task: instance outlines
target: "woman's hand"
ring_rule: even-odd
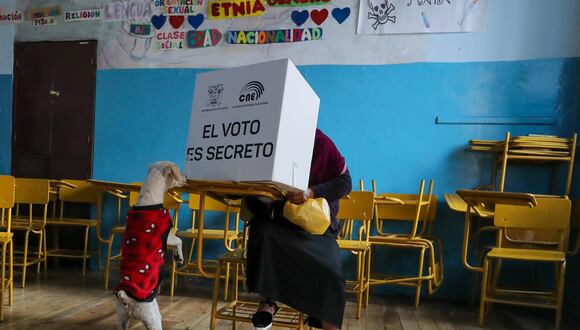
[[[297,205],[302,204],[308,199],[314,197],[313,191],[310,189],[308,189],[304,192],[289,192],[287,197],[290,202]]]

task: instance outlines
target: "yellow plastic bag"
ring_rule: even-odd
[[[294,204],[288,201],[284,204],[283,214],[286,219],[310,233],[316,235],[322,235],[330,225],[330,211],[328,203],[324,198],[316,198],[314,199],[310,198],[305,203],[298,205]]]

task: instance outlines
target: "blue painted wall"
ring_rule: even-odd
[[[11,139],[12,113],[12,74],[0,74],[0,175],[5,174],[10,174],[11,158],[10,159]]]
[[[576,280],[580,272],[580,256],[576,255],[568,259],[568,269],[566,285],[567,298],[580,296],[580,282]],[[575,126],[575,131],[580,133],[580,81],[577,80],[575,85],[571,85],[569,89],[569,104],[573,104],[576,110],[574,114],[575,120],[571,121],[571,125]],[[578,151],[577,151],[575,163],[576,164],[574,174],[572,192],[572,198],[573,202],[578,203],[580,202],[580,164],[580,156]],[[577,299],[572,299],[572,304],[570,310],[578,311],[580,308],[580,301]],[[577,65],[570,73],[575,75],[580,77],[580,69]],[[576,239],[580,239],[580,235],[576,235]]]
[[[467,152],[465,148],[469,139],[501,139],[507,130],[515,134],[533,133],[567,135],[575,129],[580,129],[578,92],[580,59],[550,59],[511,62],[442,63],[424,63],[377,66],[304,66],[299,69],[321,98],[319,126],[334,140],[346,158],[354,180],[365,179],[369,188],[371,178],[377,180],[379,191],[415,193],[421,178],[435,179],[435,191],[440,201],[434,233],[444,241],[446,279],[443,287],[437,294],[440,298],[469,299],[474,276],[461,267],[459,252],[463,227],[462,217],[448,209],[442,199],[443,194],[489,182],[491,159],[488,155]],[[97,89],[93,178],[126,182],[143,180],[148,163],[162,159],[171,160],[183,165],[193,90],[197,69],[101,70],[97,72]],[[437,116],[557,116],[556,126],[482,125],[442,125],[434,123]],[[9,173],[10,115],[3,109],[10,109],[11,76],[0,76],[0,172]],[[547,192],[550,172],[546,169],[518,167],[510,170],[508,190]],[[382,270],[414,271],[405,254],[380,250],[375,255],[377,264]],[[113,203],[105,213],[106,227],[114,225]],[[411,294],[410,288],[394,289],[386,287],[379,291]],[[179,225],[186,226],[189,221],[188,212],[184,208]],[[219,244],[209,244],[209,255],[220,253]],[[212,216],[208,225],[217,227],[221,220]],[[574,278],[579,272],[571,267],[568,278]],[[539,179],[529,181],[530,174]]]
[[[354,180],[365,179],[369,186],[372,178],[377,179],[379,191],[402,192],[416,192],[420,178],[435,179],[435,192],[441,200],[434,233],[444,241],[446,281],[438,296],[465,300],[471,293],[473,274],[463,269],[459,260],[463,224],[461,215],[451,212],[442,200],[443,194],[489,182],[492,158],[465,150],[468,139],[501,139],[508,130],[515,134],[531,133],[568,135],[573,129],[578,105],[575,89],[578,85],[578,75],[573,74],[580,64],[580,59],[551,59],[530,61],[438,64],[432,63],[377,66],[307,66],[299,68],[321,99],[319,126],[335,141],[346,158]],[[97,102],[94,162],[94,178],[121,181],[142,181],[148,163],[161,159],[168,159],[183,165],[185,147],[195,75],[201,70],[189,69],[99,71],[97,78]],[[556,126],[480,125],[435,125],[436,116],[556,116]],[[511,168],[507,189],[540,193],[548,191],[550,173],[546,168]],[[376,252],[376,263],[380,268],[410,271],[414,270],[405,254],[382,251]],[[412,290],[381,288],[381,292],[400,292],[410,294]],[[189,220],[185,212],[179,224],[186,225]],[[207,254],[216,255],[219,244]],[[219,219],[211,219],[210,225],[217,226]],[[533,174],[538,180],[528,180]]]

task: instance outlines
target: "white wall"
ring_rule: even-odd
[[[486,31],[482,33],[448,34],[430,35],[428,48],[429,52],[428,60],[433,62],[514,60],[523,59],[569,57],[580,57],[580,0],[489,0],[488,6]]]
[[[60,18],[57,25],[34,29],[28,20],[17,27],[16,40],[24,41],[97,39],[99,43],[99,68],[156,67],[225,67],[285,57],[290,57],[297,64],[384,64],[418,62],[506,61],[545,58],[580,57],[580,18],[580,0],[488,0],[486,27],[485,32],[439,34],[369,35],[356,35],[356,26],[359,0],[334,0],[327,8],[349,6],[352,10],[351,16],[342,26],[330,21],[323,25],[324,30],[323,40],[301,43],[253,46],[247,45],[228,45],[223,41],[218,47],[199,49],[188,49],[176,51],[158,51],[152,45],[155,41],[132,36],[125,32],[121,24],[96,22],[64,23]],[[271,17],[256,19],[227,20],[226,23],[206,20],[201,29],[220,28],[224,34],[229,29],[237,29],[266,24],[271,29],[288,27],[290,11],[279,11],[277,15],[271,12]],[[59,3],[64,10],[100,7],[105,1],[101,0],[23,0],[17,2],[19,7],[52,5]],[[147,46],[147,52],[138,51]],[[165,30],[171,31],[166,23]]]
[[[0,74],[11,74],[13,69],[13,45],[15,33],[15,25],[9,24],[0,24]],[[14,7],[15,0],[0,0],[0,7],[10,8]]]

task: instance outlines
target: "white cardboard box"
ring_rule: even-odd
[[[287,190],[306,190],[307,188],[320,100],[289,58],[240,67],[197,74],[186,154],[185,175],[191,179],[238,181],[263,181],[272,182]]]

